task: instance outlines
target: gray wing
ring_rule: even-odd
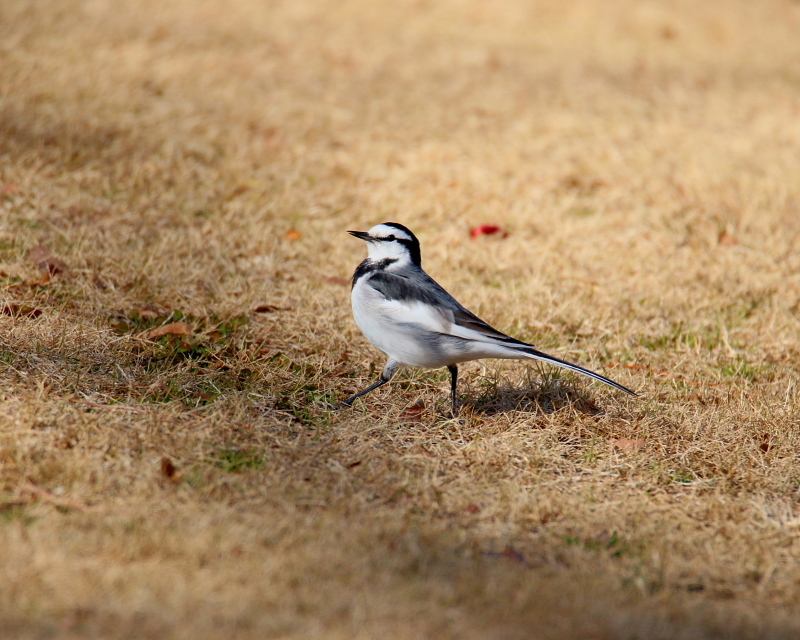
[[[515,339],[497,330],[465,308],[444,289],[424,272],[405,275],[384,271],[377,271],[368,278],[368,284],[383,295],[388,300],[395,300],[407,302],[419,302],[432,306],[446,315],[455,326],[476,334],[473,338],[514,346],[531,347],[528,344]]]
[[[449,332],[439,334],[451,339],[481,342],[504,346],[526,357],[551,363],[585,375],[635,396],[635,392],[612,380],[592,371],[542,352],[531,345],[512,338],[495,329],[466,309],[424,272],[412,273],[408,276],[384,271],[378,271],[369,277],[368,284],[388,300],[424,303],[431,307],[431,313],[446,318],[451,324]]]

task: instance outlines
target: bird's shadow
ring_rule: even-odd
[[[462,406],[467,407],[476,414],[492,415],[514,411],[519,412],[543,414],[551,414],[567,408],[585,415],[597,415],[603,411],[587,393],[577,389],[567,381],[559,380],[530,381],[522,385],[494,385],[476,394],[468,394],[462,400]]]

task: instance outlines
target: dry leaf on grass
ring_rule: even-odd
[[[500,553],[501,557],[521,563],[527,563],[523,553],[511,546],[507,545],[501,554]]]
[[[502,239],[509,236],[508,232],[503,230],[502,227],[495,225],[480,225],[472,228],[470,231],[471,238],[476,238],[482,235],[492,235],[501,234]]]
[[[166,457],[162,457],[160,464],[161,473],[163,477],[171,482],[176,483],[180,481],[180,474],[177,468],[171,460]]]
[[[611,440],[612,447],[620,451],[628,453],[636,452],[646,447],[647,441],[643,439],[629,439],[621,438]]]
[[[141,335],[148,340],[166,335],[186,336],[192,333],[192,329],[190,325],[184,322],[175,322],[148,331]]]
[[[727,230],[723,230],[718,237],[718,244],[725,246],[733,246],[737,244],[736,238]]]
[[[294,229],[290,229],[285,235],[285,238],[290,241],[293,242],[300,239],[302,236],[301,232]]]
[[[512,546],[511,545],[507,545],[502,552],[492,551],[483,552],[488,556],[496,558],[500,558],[523,564],[528,564],[524,554]]]
[[[41,276],[37,278],[26,280],[24,284],[30,287],[36,287],[45,285],[50,282],[52,278],[51,273],[47,270],[43,270]]]
[[[38,245],[28,251],[26,255],[26,260],[44,270],[51,275],[55,275],[66,270],[67,265],[64,261],[52,254],[46,246],[42,245]]]
[[[0,185],[0,195],[6,197],[10,197],[17,196],[21,194],[21,190],[18,184],[11,182]]]
[[[164,315],[153,309],[145,307],[137,310],[141,318],[146,319],[155,319],[162,315]]]
[[[23,305],[14,303],[8,303],[0,307],[0,315],[8,315],[14,317],[20,317],[37,318],[42,314],[42,310],[40,309]]]
[[[408,422],[421,422],[421,417],[425,410],[425,405],[424,401],[420,399],[410,406],[404,409],[401,414],[401,419]]]
[[[351,283],[350,280],[336,276],[331,276],[326,278],[326,281],[332,284],[343,286],[350,286]]]
[[[255,308],[254,311],[256,313],[269,313],[277,311],[288,311],[292,309],[289,307],[283,307],[275,305],[265,304],[267,305],[261,305]]]

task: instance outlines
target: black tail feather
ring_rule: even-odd
[[[599,374],[579,366],[544,353],[532,347],[527,346],[525,347],[514,347],[519,351],[534,359],[551,363],[587,376],[604,383],[635,397],[638,396],[635,392],[616,382]]]

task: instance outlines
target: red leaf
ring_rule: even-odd
[[[254,311],[256,313],[268,313],[278,311],[287,311],[292,309],[288,307],[280,307],[280,306],[265,304],[267,305],[261,305],[255,308]]]
[[[342,286],[350,286],[351,282],[349,280],[336,276],[326,277],[326,281],[330,283]]]
[[[403,410],[401,414],[402,419],[412,422],[420,422],[425,409],[425,405],[423,400],[418,400],[417,402]]]
[[[503,231],[502,227],[495,225],[478,225],[480,226],[473,227],[470,231],[470,235],[472,238],[476,238],[482,235],[494,235],[502,232],[502,237],[507,237],[508,233]]]

